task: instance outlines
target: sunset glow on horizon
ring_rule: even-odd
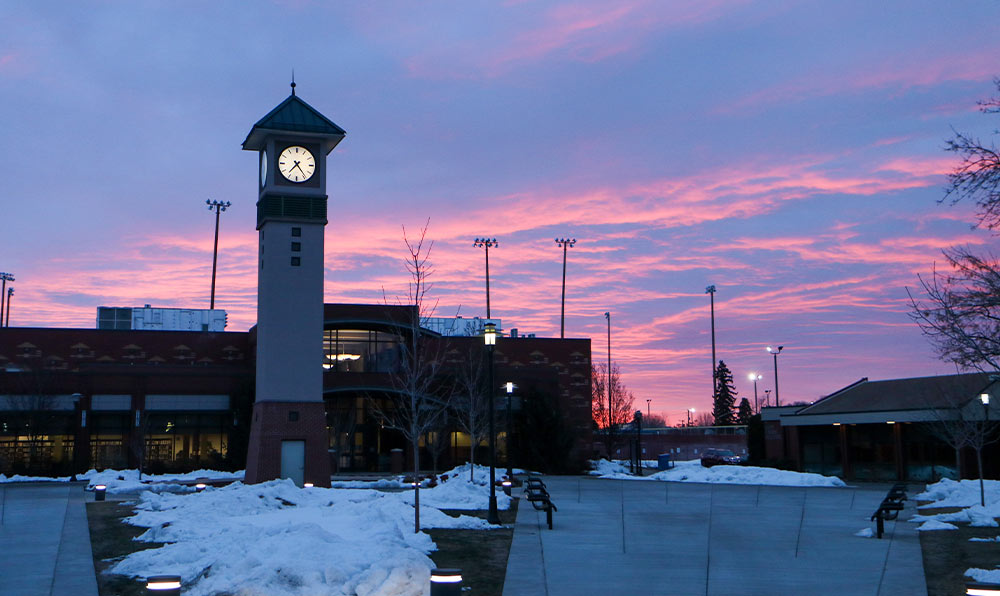
[[[577,238],[567,254],[566,337],[590,337],[595,361],[608,357],[606,311],[611,312],[611,352],[637,402],[677,423],[711,407],[711,348],[708,285],[714,285],[717,354],[732,370],[739,397],[754,398],[749,372],[759,373],[758,394],[774,387],[773,361],[765,346],[785,346],[778,359],[781,402],[812,401],[866,376],[874,380],[955,372],[954,366],[939,360],[910,319],[906,290],[943,263],[941,249],[958,244],[989,250],[996,240],[973,224],[972,206],[941,204],[946,175],[958,162],[942,148],[955,129],[986,139],[1000,126],[1000,116],[980,114],[975,102],[996,93],[991,79],[1000,74],[999,4],[754,2],[740,0],[587,2],[332,5],[304,0],[199,6],[197,20],[180,4],[26,4],[7,7],[0,22],[0,105],[3,109],[0,270],[15,274],[11,326],[94,327],[97,306],[209,307],[214,217],[205,199],[233,202],[221,218],[216,305],[229,313],[229,330],[246,330],[256,322],[256,155],[239,148],[252,124],[287,97],[293,68],[299,96],[348,132],[329,157],[325,301],[393,304],[407,292],[403,230],[415,236],[429,219],[435,316],[486,316],[484,257],[472,239],[486,236],[500,240],[490,251],[491,309],[506,330],[558,338],[563,251],[554,238]]]

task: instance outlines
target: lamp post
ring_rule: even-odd
[[[219,229],[220,213],[225,211],[231,206],[231,202],[227,201],[219,201],[206,199],[206,204],[209,210],[215,210],[215,228],[213,254],[213,262],[211,288],[210,310],[214,310],[216,278]]]
[[[610,312],[604,312],[607,322],[607,340],[608,362],[608,369],[607,373],[608,377],[607,387],[608,407],[608,414],[607,431],[610,437],[612,422],[612,377],[611,354],[611,337],[610,316]],[[609,452],[609,459],[611,454]]]
[[[642,416],[641,410],[636,410],[634,416],[636,431],[635,447],[636,473],[638,476],[642,476],[642,463],[641,440]]]
[[[765,406],[769,406],[769,396],[771,392],[771,390],[770,389],[766,389],[764,390],[765,394]]]
[[[10,306],[14,292],[14,287],[7,289],[6,314],[6,322],[4,325],[5,327],[9,327]]]
[[[646,398],[647,404],[647,417],[651,416],[650,415],[650,405],[651,399]]]
[[[566,282],[567,249],[575,245],[577,239],[557,238],[555,240],[556,244],[562,247],[564,253],[563,257],[562,284],[561,317],[561,324],[560,339],[564,338],[565,306]]]
[[[692,407],[687,410],[687,426],[690,427],[692,426],[692,413],[694,413],[696,409]]]
[[[507,382],[504,386],[506,390],[507,400],[506,406],[507,414],[506,450],[507,452],[507,480],[513,480],[514,476],[512,468],[511,455],[511,439],[513,427],[512,424],[512,396],[515,386],[514,382]]]
[[[778,383],[778,366],[777,362],[778,354],[783,350],[783,346],[778,346],[775,351],[771,346],[767,346],[767,351],[773,355],[774,361],[774,367],[775,385],[774,389],[775,395],[775,406],[780,408],[780,401]]]
[[[497,335],[496,326],[492,323],[486,323],[484,330],[484,340],[489,359],[488,374],[489,400],[489,436],[490,458],[490,488],[489,505],[487,521],[491,524],[500,524],[495,491],[495,461],[496,457],[495,432],[495,404],[494,399],[495,395],[494,380],[494,353]]]
[[[2,326],[2,319],[4,311],[4,300],[7,293],[6,290],[6,283],[16,281],[12,273],[0,272],[0,289],[0,326]]]
[[[987,393],[980,394],[980,399],[983,406],[984,414],[984,418],[987,422],[989,419],[989,411],[990,395]]]
[[[489,268],[489,260],[488,256],[490,247],[498,247],[498,242],[496,238],[476,238],[474,241],[474,247],[480,247],[485,249],[485,261],[486,283],[486,318],[491,320],[490,299]]]
[[[714,318],[714,294],[716,291],[716,285],[708,285],[704,291],[710,295],[711,330],[712,352],[712,380],[713,390],[712,394],[714,399],[717,390],[716,377],[716,368],[717,364],[716,355],[715,325]]]
[[[762,379],[762,375],[752,372],[748,376],[749,380],[753,381],[754,386],[754,390],[755,402],[754,400],[755,411],[759,413],[759,407],[757,387],[757,381]]]

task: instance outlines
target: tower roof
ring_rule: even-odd
[[[327,152],[333,148],[347,132],[324,116],[318,111],[296,95],[293,93],[256,123],[243,143],[243,150],[259,150],[263,144],[263,139],[267,133],[280,132],[290,132],[325,138],[335,141],[328,145]]]

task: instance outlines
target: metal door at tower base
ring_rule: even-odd
[[[289,478],[298,486],[303,486],[304,480],[305,450],[305,441],[297,440],[283,440],[281,450],[281,470],[280,474],[282,478]]]

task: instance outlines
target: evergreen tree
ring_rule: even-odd
[[[748,425],[753,415],[752,408],[747,398],[742,398],[739,405],[737,413],[736,422],[739,425]]]
[[[731,372],[722,360],[719,360],[715,380],[716,391],[713,401],[713,410],[714,424],[719,426],[726,425],[733,425],[735,422],[735,401],[737,393],[733,384],[733,377]]]

